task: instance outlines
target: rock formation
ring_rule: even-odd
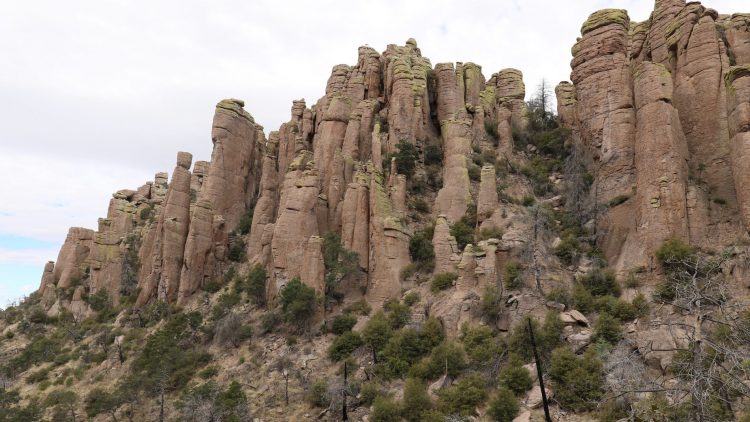
[[[746,14],[723,16],[699,3],[679,0],[657,0],[651,20],[641,23],[630,22],[625,10],[606,9],[592,14],[581,29],[582,36],[573,48],[572,85],[566,82],[557,86],[558,110],[562,123],[573,130],[574,146],[584,152],[586,165],[594,179],[591,196],[598,209],[594,221],[604,253],[619,271],[654,267],[647,259],[666,238],[679,238],[698,246],[714,248],[735,243],[747,236],[747,218],[742,216],[744,207],[741,123],[729,116],[742,108],[742,81],[734,90],[732,69],[747,64],[748,35]]]

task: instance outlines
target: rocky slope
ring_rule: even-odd
[[[660,284],[671,275],[669,264],[658,252],[667,241],[680,241],[708,256],[728,251],[716,272],[727,282],[727,319],[737,321],[747,304],[746,288],[750,286],[750,196],[744,186],[750,179],[750,14],[722,15],[696,2],[657,0],[649,21],[631,22],[625,10],[595,11],[581,27],[581,36],[572,48],[571,81],[556,86],[558,124],[539,128],[519,69],[503,69],[486,78],[475,63],[430,63],[411,38],[403,46],[389,45],[383,53],[360,46],[356,65],[334,65],[324,96],[309,108],[304,100],[293,101],[290,120],[268,135],[236,98],[217,103],[211,133],[213,148],[211,162],[192,162],[191,154],[179,151],[171,178],[163,172],[139,188],[116,191],[97,229],[71,228],[57,258],[46,265],[36,297],[49,319],[70,314],[79,322],[102,314],[93,298],[106,298],[120,315],[114,324],[125,329],[132,320],[162,302],[207,315],[220,299],[211,292],[231,290],[233,282],[260,267],[268,274],[262,295],[272,309],[282,303],[284,288],[296,277],[323,299],[309,321],[303,348],[285,345],[274,332],[254,340],[252,369],[231,364],[243,354],[215,344],[209,347],[221,360],[220,379],[229,381],[248,371],[264,375],[267,382],[250,381],[250,405],[263,420],[304,419],[319,415],[302,403],[279,404],[278,392],[267,386],[287,376],[269,354],[279,350],[306,373],[291,389],[302,396],[311,375],[335,373],[336,368],[322,361],[332,336],[318,333],[346,309],[364,304],[375,312],[414,293],[408,324],[419,327],[428,319],[439,320],[446,339],[465,339],[463,325],[488,324],[501,339],[527,315],[542,320],[547,310],[559,310],[567,343],[578,353],[591,348],[592,330],[587,317],[569,307],[581,305],[564,295],[607,266],[617,276],[626,302],[659,294]],[[678,307],[674,302],[634,317],[618,317],[625,328],[619,348],[636,352],[648,372],[670,374],[676,351],[696,342],[695,331],[707,314]],[[327,241],[333,233],[343,250],[355,253],[353,267],[338,277],[332,269]],[[261,324],[267,311],[248,303],[235,311],[247,324]],[[491,318],[486,312],[486,297],[494,287],[505,310]],[[357,355],[357,377],[370,380],[368,354]],[[128,370],[109,360],[103,364],[119,377]],[[576,420],[562,401],[556,416]],[[25,345],[20,335],[3,347],[5,351]],[[18,322],[0,323],[5,333],[19,331]],[[435,279],[451,274],[449,285],[435,289]],[[537,405],[533,389],[524,403],[532,411]],[[361,331],[372,314],[359,317],[354,331]],[[355,409],[359,419],[370,413],[368,406]],[[388,386],[399,395],[404,387],[397,382]],[[422,246],[433,252],[427,260],[419,253]],[[601,308],[587,311],[598,322]]]

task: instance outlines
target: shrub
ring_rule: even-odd
[[[321,379],[318,379],[311,385],[307,392],[305,396],[306,401],[311,405],[315,407],[327,407],[329,403],[328,404],[327,393],[328,387],[325,381]]]
[[[230,261],[235,262],[240,262],[246,260],[246,245],[244,239],[238,236],[234,236],[230,242],[229,247],[227,253],[227,257]]]
[[[219,320],[230,312],[235,306],[239,304],[240,300],[240,296],[235,292],[225,292],[220,295],[215,306],[213,307],[212,312],[212,318],[215,320]]]
[[[410,178],[414,173],[418,157],[418,153],[416,147],[406,140],[402,140],[396,145],[397,151],[394,155],[396,163],[397,172]]]
[[[392,329],[390,324],[382,311],[379,311],[374,314],[366,324],[362,331],[362,337],[365,344],[369,347],[373,354],[373,358],[376,362],[377,354],[385,347],[392,335]]]
[[[266,302],[266,291],[267,273],[265,267],[260,264],[256,264],[251,269],[244,281],[239,287],[242,291],[246,292],[251,300],[258,306],[265,306]]]
[[[525,195],[521,200],[521,205],[527,207],[531,206],[535,203],[535,199],[533,196],[529,195]]]
[[[499,229],[494,226],[487,228],[480,229],[479,240],[497,239],[501,239],[503,235],[503,230]]]
[[[592,295],[582,284],[576,283],[574,286],[571,301],[574,308],[585,314],[592,312],[594,308],[594,299]]]
[[[431,291],[435,293],[451,288],[454,284],[458,277],[457,273],[448,272],[436,274],[433,278],[431,286]]]
[[[393,329],[398,329],[406,325],[411,319],[411,310],[406,304],[402,304],[395,300],[390,300],[384,304],[384,308],[387,312],[387,318],[390,324]]]
[[[477,165],[473,163],[469,165],[468,170],[468,175],[470,180],[476,182],[480,181],[481,177],[481,168]]]
[[[430,207],[429,205],[424,199],[420,198],[415,198],[411,203],[412,208],[417,212],[425,214],[430,212]]]
[[[465,216],[455,223],[450,226],[450,234],[456,238],[457,244],[460,250],[463,250],[467,244],[473,243],[474,239],[474,228],[476,224],[476,214],[473,217],[469,216]]]
[[[571,296],[567,289],[560,287],[553,288],[547,293],[546,298],[549,301],[560,303],[569,307],[572,303]]]
[[[518,288],[522,286],[523,281],[522,276],[523,271],[523,267],[521,263],[515,260],[509,260],[505,265],[503,274],[504,276],[504,281],[507,288],[512,289]]]
[[[486,286],[482,297],[481,308],[482,315],[486,318],[487,321],[494,324],[500,317],[505,306],[505,302],[502,297],[502,296],[496,287],[491,285]]]
[[[261,320],[261,330],[262,334],[266,334],[271,332],[280,324],[282,320],[282,316],[278,312],[272,311],[264,314]]]
[[[123,403],[122,398],[116,393],[110,393],[101,388],[95,388],[88,393],[84,401],[84,409],[88,417],[92,418],[100,414],[107,413],[114,419],[117,410]]]
[[[305,326],[314,313],[316,306],[316,295],[314,289],[302,283],[299,278],[294,278],[286,285],[282,289],[280,293],[280,299],[284,315],[287,322],[293,322]]]
[[[254,206],[250,206],[247,210],[243,215],[240,220],[235,231],[241,235],[247,235],[250,231],[252,226],[254,211]]]
[[[401,422],[401,410],[399,405],[389,397],[379,396],[374,401],[372,414],[370,419],[374,422]]]
[[[346,332],[351,330],[357,322],[357,318],[350,314],[343,314],[335,317],[331,325],[331,332],[337,335],[340,335]]]
[[[357,253],[344,248],[339,235],[333,232],[327,232],[323,239],[323,253],[325,272],[325,291],[326,297],[337,298],[341,295],[337,291],[338,286],[344,278],[354,273],[359,269]]]
[[[601,313],[594,325],[594,335],[593,339],[596,341],[602,340],[613,345],[617,343],[621,338],[620,322],[609,314],[607,313]]]
[[[402,377],[408,372],[409,368],[417,362],[422,357],[430,351],[430,347],[425,343],[423,337],[415,330],[411,328],[403,328],[391,336],[382,351],[382,356],[384,361],[382,367],[385,376],[391,378],[398,377]]]
[[[444,373],[452,377],[457,377],[466,366],[466,356],[462,347],[456,343],[450,342],[443,342],[432,350],[425,373],[420,375],[429,379],[436,378]]]
[[[331,360],[335,361],[339,361],[349,356],[354,351],[364,344],[363,340],[358,334],[351,331],[348,331],[337,337],[330,347],[328,352]]]
[[[409,252],[412,260],[416,263],[418,268],[421,271],[428,272],[433,271],[435,255],[432,239],[434,232],[434,226],[430,226],[430,227],[417,231],[410,240],[409,245]]]
[[[561,343],[561,338],[563,327],[558,314],[553,311],[549,311],[545,317],[544,324],[540,327],[536,320],[531,319],[531,323],[535,336],[537,348],[541,358],[545,361],[549,356],[551,351]],[[524,361],[530,361],[532,358],[532,350],[528,330],[528,323],[529,317],[526,317],[517,324],[513,329],[508,340],[508,350],[517,355]]]
[[[438,407],[443,413],[451,415],[467,416],[471,416],[475,415],[475,409],[487,399],[487,394],[485,390],[486,381],[479,374],[473,373],[464,377],[456,384],[450,387],[439,390],[438,395],[439,396]]]
[[[420,300],[420,296],[418,292],[409,292],[403,297],[404,304],[410,307],[419,302]]]
[[[367,316],[371,312],[371,308],[364,299],[353,303],[344,308],[343,310],[345,313],[358,314],[356,315]]]
[[[371,405],[378,396],[382,395],[381,386],[374,381],[369,381],[371,382],[366,382],[361,386],[359,395],[361,404],[367,406]]]
[[[512,422],[518,414],[519,410],[518,402],[512,391],[506,388],[500,388],[495,396],[489,404],[488,413],[494,421],[501,422]]]
[[[611,295],[616,297],[620,295],[621,290],[612,271],[604,271],[600,269],[594,269],[578,280],[593,296],[602,296]]]
[[[471,362],[478,365],[487,364],[492,362],[492,358],[499,355],[503,345],[495,338],[491,329],[486,326],[470,326],[466,324],[462,326],[460,338]]]
[[[489,137],[495,147],[499,142],[499,135],[497,129],[497,122],[492,119],[486,119],[484,122],[484,127],[485,131]]]
[[[425,166],[436,165],[442,164],[443,160],[443,154],[442,150],[439,145],[433,144],[426,144],[424,151],[424,162]]]
[[[531,376],[528,370],[522,366],[522,362],[517,355],[511,355],[506,366],[502,368],[499,375],[500,385],[518,395],[520,395],[532,388],[532,381]]]
[[[406,380],[404,387],[403,400],[401,411],[401,416],[408,421],[413,422],[418,422],[422,420],[421,415],[432,407],[432,404],[426,390],[426,387],[422,381],[412,378]]]
[[[577,239],[574,235],[569,234],[562,237],[560,242],[554,249],[555,254],[564,265],[571,265],[575,263],[579,255],[579,252],[581,247]]]
[[[555,395],[562,407],[576,412],[594,409],[603,395],[602,388],[603,384],[602,365],[592,347],[581,357],[576,356],[568,347],[563,346],[553,351],[549,370],[549,374]]]
[[[680,240],[676,239],[671,239],[664,242],[660,248],[656,252],[657,257],[663,265],[668,266],[672,265],[678,261],[681,261],[689,258],[696,252],[692,247]]]

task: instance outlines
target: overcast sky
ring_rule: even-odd
[[[247,109],[268,133],[289,118],[292,99],[305,98],[310,106],[322,95],[332,66],[339,63],[356,64],[358,46],[367,44],[382,52],[388,44],[402,44],[412,36],[430,62],[476,62],[487,77],[506,66],[523,70],[528,92],[544,78],[553,84],[569,78],[570,51],[582,23],[592,11],[611,7],[628,9],[632,20],[646,20],[654,2],[643,0],[348,1],[213,1],[47,0],[0,2],[0,48],[4,59],[0,69],[0,164],[4,176],[0,182],[0,306],[37,288],[45,261],[54,260],[70,226],[96,227],[97,217],[104,216],[111,193],[122,188],[136,188],[160,171],[172,171],[177,150],[193,152],[195,159],[210,159],[210,127],[214,105],[220,98],[244,98]],[[722,13],[749,11],[744,0],[715,0],[706,4]]]

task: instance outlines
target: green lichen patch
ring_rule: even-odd
[[[728,88],[732,85],[735,80],[741,77],[746,77],[750,76],[750,64],[746,64],[744,65],[732,66],[727,72],[725,76],[725,82]]]
[[[629,29],[629,17],[626,10],[620,9],[604,9],[591,14],[589,17],[584,23],[581,28],[581,34],[584,35],[596,29],[612,24],[618,24],[622,26],[626,29]]]

